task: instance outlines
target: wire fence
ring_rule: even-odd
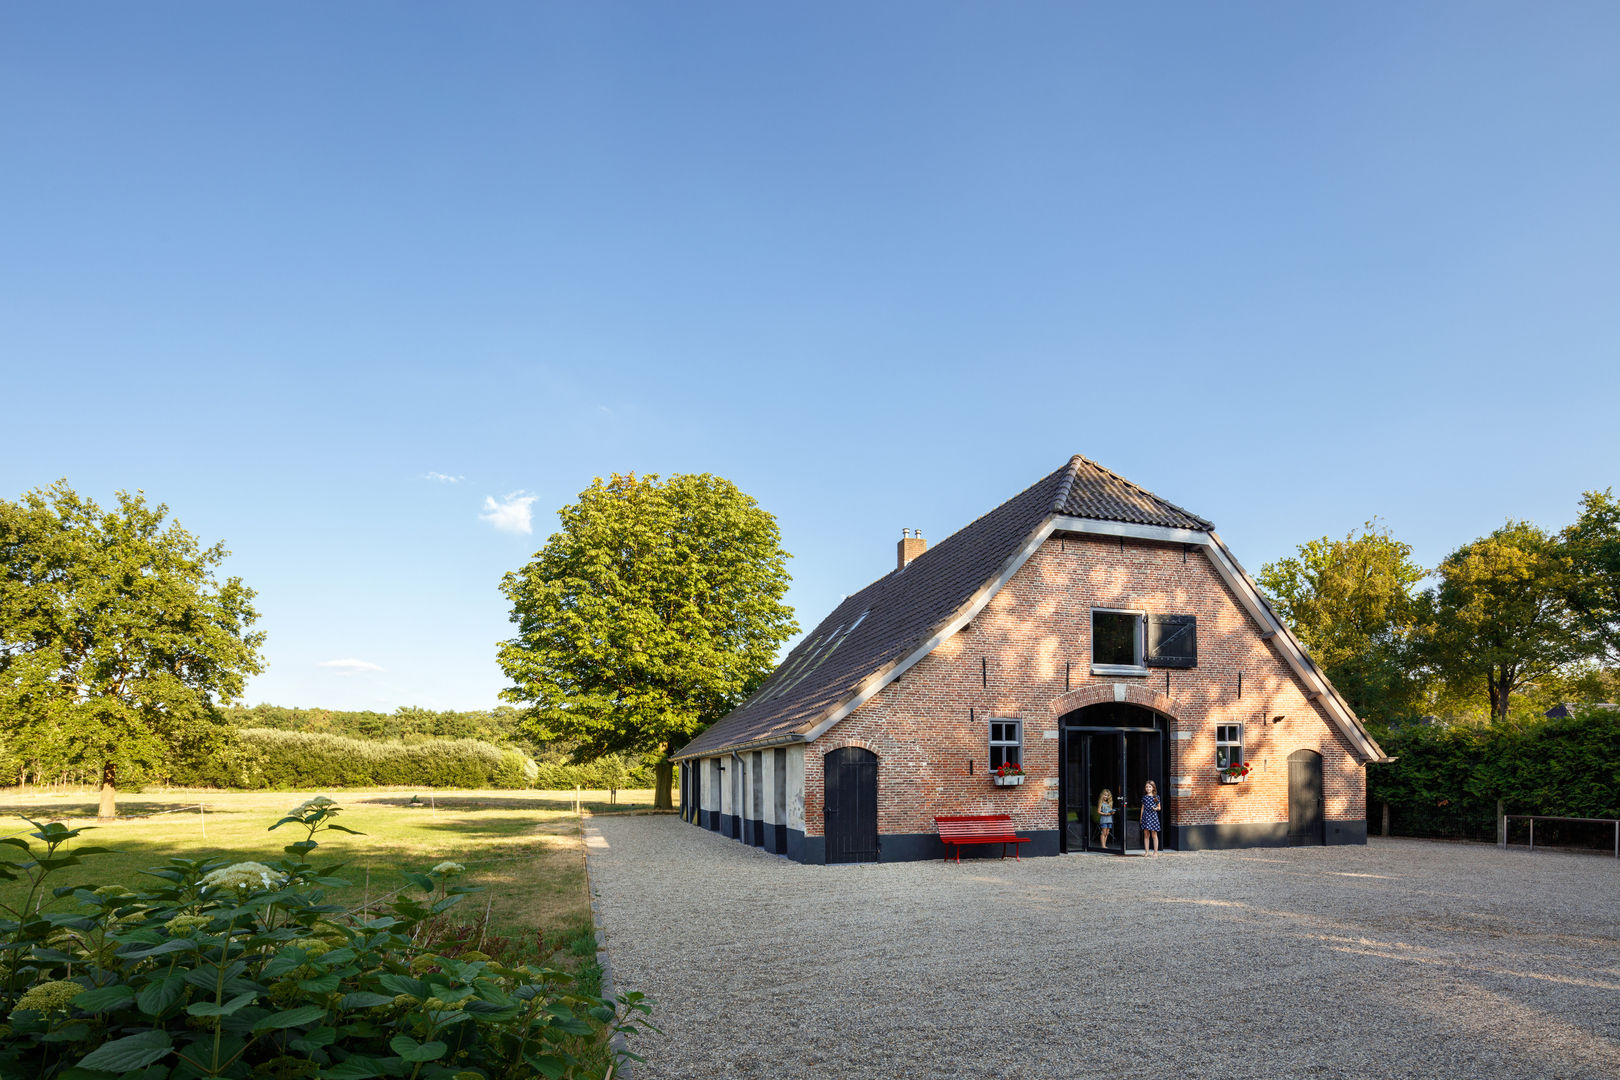
[[[1620,819],[1517,814],[1500,814],[1498,829],[1498,846],[1505,850],[1516,841],[1522,842],[1528,850],[1535,850],[1538,844],[1544,849],[1602,851],[1620,859]]]

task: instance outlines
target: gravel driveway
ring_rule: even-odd
[[[1620,866],[1611,858],[1379,839],[1364,847],[1264,850],[1126,858],[1080,855],[1012,861],[803,866],[741,846],[668,816],[596,817],[588,861],[616,984],[658,998],[654,1019],[664,1034],[639,1037],[635,1080],[663,1077],[971,1077],[1190,1080],[1206,1077],[1620,1078]]]

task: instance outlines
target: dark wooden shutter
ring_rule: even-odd
[[[1196,615],[1148,615],[1147,620],[1147,641],[1145,665],[1150,667],[1183,668],[1195,668],[1197,661]]]

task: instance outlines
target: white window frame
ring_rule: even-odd
[[[1000,747],[1003,751],[1003,762],[1007,761],[1005,752],[1009,747],[1015,751],[1015,764],[1022,770],[1023,725],[1020,718],[993,717],[989,719],[988,736],[989,755],[987,759],[989,763],[989,769],[993,774],[996,767],[994,760],[994,750]],[[1013,725],[1016,736],[1010,740],[1004,738],[1000,740],[994,738],[996,724]]]
[[[1215,762],[1217,770],[1223,771],[1228,768],[1241,766],[1244,761],[1244,724],[1240,722],[1216,724]],[[1224,729],[1235,729],[1237,739],[1223,739],[1222,734]],[[1235,756],[1228,751],[1225,764],[1222,764],[1223,750],[1235,747]]]
[[[1147,611],[1137,609],[1121,609],[1093,606],[1090,627],[1090,647],[1092,656],[1091,671],[1095,675],[1147,676],[1150,672],[1145,663]],[[1130,665],[1096,663],[1096,629],[1095,618],[1097,614],[1127,615],[1136,617],[1134,652],[1137,662]]]

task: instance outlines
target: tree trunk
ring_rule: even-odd
[[[116,820],[116,766],[110,762],[104,764],[103,769],[102,783],[100,789],[98,816],[99,820],[107,821]]]
[[[673,764],[668,757],[668,749],[666,745],[660,759],[655,767],[655,810],[673,810],[672,790]]]

